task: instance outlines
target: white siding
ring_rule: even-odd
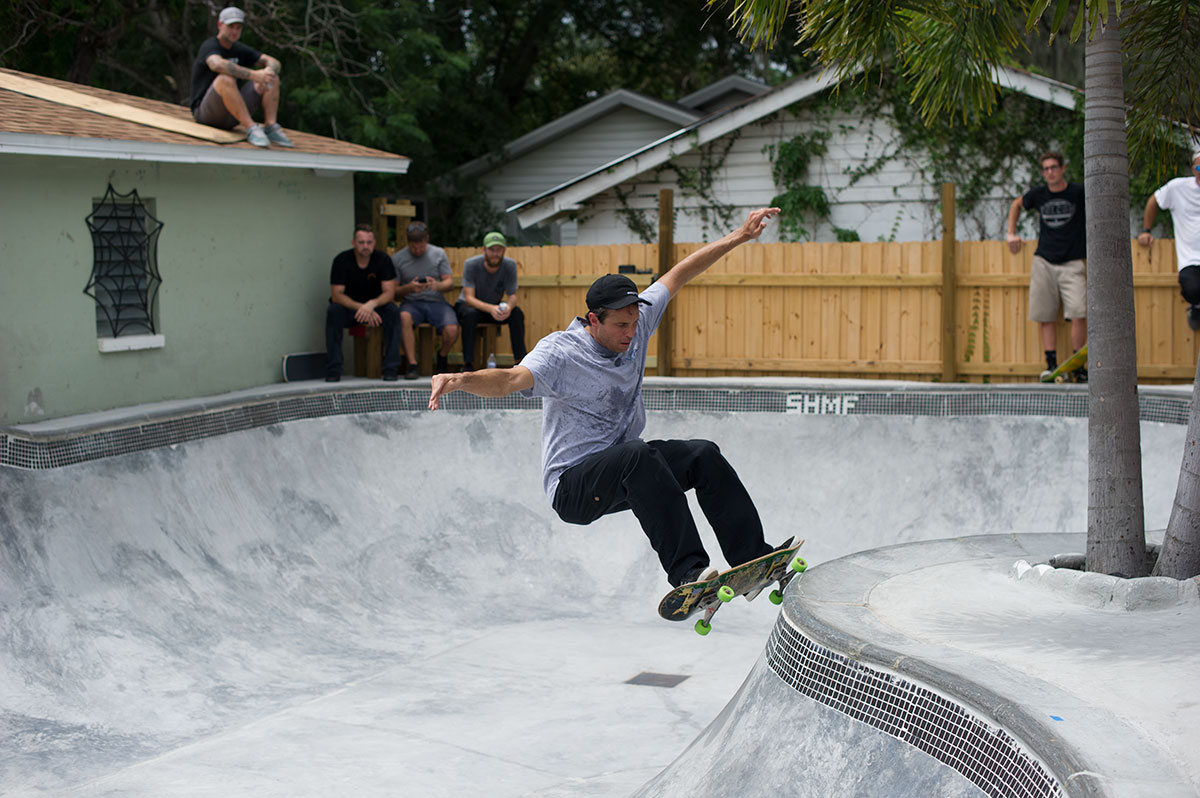
[[[562,184],[656,140],[678,129],[675,124],[630,108],[621,108],[536,150],[510,162],[484,175],[480,180],[495,205],[502,209]]]
[[[831,205],[830,220],[808,225],[813,241],[835,241],[834,227],[856,230],[861,240],[927,240],[940,237],[940,186],[924,184],[916,170],[901,159],[889,160],[882,168],[850,185],[852,172],[895,150],[895,133],[885,119],[865,119],[840,112],[818,126],[830,132],[827,155],[811,166],[810,183],[823,187]],[[672,168],[659,168],[593,198],[578,224],[578,244],[604,244],[628,242],[637,238],[621,218],[618,192],[627,197],[627,208],[644,212],[655,227],[658,189],[675,188],[676,241],[705,241],[724,235],[730,225],[714,219],[706,223],[700,217],[700,206],[708,204],[691,191],[680,191]],[[771,175],[771,160],[764,147],[814,129],[812,114],[794,115],[784,112],[739,129],[721,166],[714,175],[713,195],[722,203],[735,206],[734,223],[740,222],[749,210],[767,204],[778,192]],[[959,239],[1002,238],[1008,205],[1029,181],[1033,164],[1012,163],[1010,187],[987,199],[971,215],[959,214],[957,225]],[[695,168],[702,160],[694,150],[672,162],[680,168]],[[1032,237],[1037,233],[1031,214],[1022,220],[1024,234]],[[728,137],[709,146],[717,158],[728,142]],[[777,240],[778,226],[770,227],[763,240]]]

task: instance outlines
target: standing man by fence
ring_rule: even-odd
[[[1029,321],[1040,322],[1042,343],[1047,367],[1043,377],[1057,368],[1057,337],[1055,329],[1061,297],[1064,318],[1070,321],[1073,351],[1078,351],[1087,341],[1086,302],[1086,223],[1084,186],[1066,181],[1063,156],[1060,152],[1048,151],[1039,158],[1040,170],[1047,184],[1035,187],[1013,201],[1008,214],[1007,239],[1010,252],[1017,255],[1023,242],[1017,232],[1017,222],[1022,209],[1038,211],[1040,219],[1038,245],[1032,260],[1029,299]],[[1078,380],[1087,381],[1087,369],[1079,369]]]
[[[1174,228],[1178,275],[1181,294],[1188,304],[1186,315],[1188,326],[1194,331],[1200,330],[1200,149],[1193,153],[1192,164],[1193,176],[1174,178],[1158,189],[1150,196],[1145,207],[1142,232],[1138,235],[1138,242],[1143,246],[1149,247],[1153,237],[1151,232],[1160,208],[1171,212]]]

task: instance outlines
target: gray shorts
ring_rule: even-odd
[[[1086,261],[1081,259],[1053,265],[1041,257],[1034,255],[1032,263],[1029,296],[1029,321],[1046,323],[1057,321],[1060,296],[1062,303],[1064,319],[1086,319]]]
[[[222,98],[215,90],[214,86],[210,85],[201,102],[193,112],[195,122],[223,129],[231,129],[238,125],[238,121],[227,109]],[[253,81],[247,80],[241,86],[239,91],[251,115],[261,107],[261,96],[255,87]]]
[[[431,301],[406,301],[401,304],[400,309],[401,313],[407,313],[412,317],[414,327],[422,323],[429,323],[439,334],[446,326],[457,326],[458,319],[452,307],[444,300],[435,300]]]

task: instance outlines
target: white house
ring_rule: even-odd
[[[499,211],[549,190],[679,130],[690,127],[709,114],[770,90],[767,85],[741,77],[726,78],[672,103],[623,89],[610,93],[504,145],[501,150],[466,163],[442,179],[446,186],[473,180]],[[575,224],[569,218],[522,233],[515,216],[507,219],[505,231],[515,240],[575,244]]]
[[[779,193],[766,148],[820,127],[828,132],[827,153],[812,165],[809,179],[823,189],[830,202],[830,214],[811,229],[810,240],[835,240],[838,228],[856,232],[861,240],[919,240],[939,236],[940,222],[937,206],[941,187],[924,183],[903,159],[887,160],[881,168],[852,181],[850,174],[880,158],[894,133],[885,117],[864,119],[842,111],[799,106],[836,87],[838,79],[830,72],[814,72],[715,110],[705,116],[599,164],[581,170],[554,186],[530,195],[507,207],[523,230],[569,221],[574,225],[574,243],[605,244],[637,241],[636,222],[640,217],[646,230],[656,227],[658,193],[661,188],[675,189],[676,241],[702,241],[724,233],[750,209],[762,206]],[[999,238],[1008,204],[1028,182],[1035,166],[1022,155],[1011,164],[1012,184],[983,201],[973,215],[959,222],[959,238]],[[1075,108],[1077,88],[1019,70],[999,68],[996,75],[997,84],[1066,109]],[[704,192],[695,190],[698,175],[710,182]],[[690,177],[690,185],[681,185],[680,175]],[[726,210],[724,217],[714,212],[714,205]],[[780,227],[772,227],[768,237],[778,235]]]

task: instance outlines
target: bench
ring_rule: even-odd
[[[379,379],[382,372],[382,329],[367,327],[363,325],[354,325],[349,328],[349,333],[354,339],[354,376]],[[421,375],[428,376],[433,373],[434,355],[438,347],[433,328],[428,324],[420,324],[415,329],[418,370]],[[476,350],[474,362],[475,368],[484,368],[488,355],[496,352],[499,331],[503,325],[492,323],[477,324]],[[456,342],[449,357],[451,361],[461,364],[460,346]]]

